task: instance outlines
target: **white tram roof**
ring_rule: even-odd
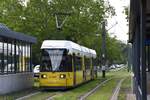
[[[75,53],[76,54],[80,54],[81,50],[80,45],[77,44],[71,41],[63,40],[44,40],[42,45],[41,48],[42,49],[49,49],[47,48],[54,49],[65,49],[69,50],[69,52],[70,54]]]
[[[41,49],[65,49],[69,50],[69,54],[73,54],[74,53],[80,56],[83,56],[96,58],[96,54],[95,50],[93,50],[83,46],[79,46],[81,45],[75,43],[71,41],[65,40],[44,40],[42,44]]]
[[[82,46],[81,47],[81,51],[83,56],[90,57],[91,57],[90,49],[86,47]]]
[[[90,49],[91,54],[93,58],[96,58],[96,51],[92,49]]]

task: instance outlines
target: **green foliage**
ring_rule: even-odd
[[[99,57],[101,50],[101,35],[100,37],[96,37],[96,33],[100,33],[101,29],[98,31],[98,25],[106,18],[114,15],[115,11],[113,7],[109,4],[105,4],[104,0],[24,0],[1,0],[0,3],[0,22],[6,24],[7,26],[15,31],[23,32],[23,33],[37,37],[37,43],[33,48],[33,62],[37,64],[40,60],[40,47],[43,40],[47,39],[51,40],[52,39],[64,39],[71,40],[82,45],[92,48],[96,50]],[[108,59],[112,61],[118,59],[122,59],[123,57],[122,53],[119,48],[121,47],[119,46],[118,48],[118,43],[116,39],[110,38],[108,35],[107,42],[108,51],[107,49],[108,57]],[[71,14],[66,21],[63,27],[60,31],[56,29],[55,17],[54,14],[57,13],[71,13]],[[59,16],[60,19],[64,19],[66,17],[64,16]]]
[[[127,54],[127,49],[125,48],[127,48],[126,44],[122,43],[121,41],[117,40],[114,38],[112,38],[108,37],[107,40],[107,51],[106,55],[107,53],[108,64],[117,63],[125,63],[126,62]]]
[[[108,81],[106,84],[102,85],[100,89],[99,89],[94,93],[88,97],[87,98],[86,100],[99,100],[99,98],[102,100],[109,100],[110,99],[114,89],[117,84],[117,81],[119,80],[115,79],[114,80]]]
[[[122,12],[126,15],[126,19],[128,23],[129,21],[129,7],[127,6],[125,7],[124,8],[124,12]]]

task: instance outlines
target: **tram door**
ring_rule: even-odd
[[[76,84],[76,69],[75,58],[75,54],[73,54],[73,72],[74,78],[73,83],[75,87]]]
[[[85,82],[86,80],[86,73],[85,60],[85,56],[83,59],[83,68],[82,66],[83,70],[83,78]]]

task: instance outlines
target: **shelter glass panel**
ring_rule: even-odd
[[[26,46],[26,54],[27,52],[26,57],[27,69],[27,71],[30,71],[30,45],[28,43]]]
[[[12,43],[8,42],[7,45],[7,65],[5,67],[5,72],[8,73],[14,72],[14,66],[12,64],[12,54],[13,56],[12,47]]]
[[[22,41],[12,40],[8,38],[9,39],[5,38],[0,38],[0,74],[18,73],[28,71],[30,71],[30,65],[31,67],[30,61],[31,63],[30,55],[31,55],[30,53],[31,50],[30,46],[32,45],[26,44],[28,43]]]
[[[4,45],[4,73],[7,73],[8,71],[8,51],[7,47],[8,49],[7,42],[8,41],[3,41],[5,42]]]
[[[10,62],[11,66],[11,73],[15,72],[15,58],[14,60],[15,56],[14,43],[14,41],[11,41],[10,44],[9,48],[11,48],[10,53],[10,59],[11,57],[10,61],[11,63]]]
[[[2,75],[3,71],[3,66],[4,68],[3,63],[3,42],[1,37],[0,40],[0,72]]]

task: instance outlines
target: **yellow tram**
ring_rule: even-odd
[[[85,47],[79,45],[71,41],[63,40],[45,40],[42,45],[41,47],[42,53],[41,64],[40,68],[39,81],[39,85],[41,88],[60,89],[64,89],[77,86],[78,85],[88,81],[94,79],[95,75],[94,72],[94,68],[92,62],[96,57],[96,53],[95,50],[89,49]]]

